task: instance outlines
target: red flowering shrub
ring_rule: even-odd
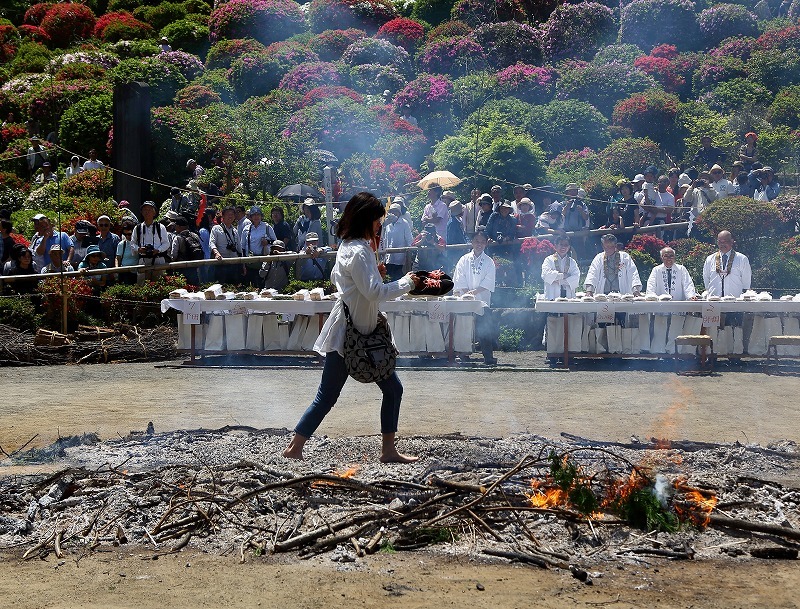
[[[316,88],[327,84],[334,85],[339,85],[339,74],[335,64],[326,62],[307,62],[294,67],[282,78],[279,84],[279,88],[304,93]]]
[[[643,93],[637,93],[617,103],[612,114],[612,123],[621,127],[630,129],[635,137],[646,137],[656,141],[663,141],[675,128],[675,119],[677,115],[679,100],[677,96],[654,89],[651,89]]]
[[[796,260],[800,261],[800,235],[797,235],[780,242],[779,247],[779,251],[782,255],[795,258]]]
[[[153,31],[152,26],[137,19],[131,14],[126,11],[108,13],[100,17],[97,21],[94,28],[94,36],[101,39],[105,42],[115,42],[121,40],[134,40],[149,37]]]
[[[181,89],[176,95],[176,100],[179,106],[183,109],[194,109],[206,107],[212,104],[222,102],[220,95],[214,91],[209,87],[198,84],[194,84]]]
[[[253,38],[265,44],[283,40],[303,30],[304,19],[298,4],[292,0],[231,0],[218,6],[211,14],[209,20],[210,38],[213,42],[226,38]]]
[[[520,252],[528,267],[541,269],[541,266],[547,256],[555,252],[555,248],[550,239],[540,239],[533,237],[529,237],[523,240],[520,248]]]
[[[97,169],[83,171],[65,180],[62,185],[61,189],[62,193],[68,196],[82,197],[86,196],[90,197],[101,198],[105,196],[111,191],[112,185],[112,178],[111,174],[103,169]]]
[[[309,48],[315,52],[322,61],[334,61],[340,59],[345,50],[352,44],[358,40],[365,38],[367,35],[365,30],[352,29],[327,30],[312,38],[308,43]]]
[[[206,58],[206,67],[210,70],[220,68],[229,69],[233,62],[237,59],[248,53],[263,53],[267,51],[266,46],[251,38],[245,38],[243,39],[228,39],[222,40],[214,44],[210,49]]]
[[[23,138],[27,135],[27,130],[24,124],[18,124],[10,123],[0,128],[0,152],[4,151],[11,141],[18,139]],[[3,184],[7,184],[4,180]]]
[[[444,22],[431,30],[430,31],[427,36],[427,42],[432,42],[444,38],[464,36],[468,35],[472,33],[472,27],[461,21],[454,20]]]
[[[637,250],[648,254],[655,260],[660,260],[660,250],[667,246],[666,242],[651,234],[640,234],[634,236],[628,244],[626,248],[628,250]]]
[[[400,17],[391,20],[381,26],[377,33],[376,37],[387,40],[395,45],[400,46],[411,52],[420,44],[424,34],[424,28],[422,24],[412,19]]]
[[[41,27],[25,24],[23,24],[17,29],[21,37],[36,42],[43,44],[49,44],[51,41],[50,37]]]
[[[52,5],[46,13],[41,23],[41,27],[50,37],[55,47],[66,47],[76,41],[91,37],[96,23],[95,15],[87,6],[80,4],[60,3]]]
[[[685,79],[676,71],[673,61],[669,59],[650,55],[637,58],[634,62],[634,66],[655,79],[667,92],[675,92],[681,89],[686,83]]]
[[[321,32],[330,29],[339,29],[356,28],[363,29],[372,34],[376,33],[382,25],[398,17],[397,11],[390,0],[312,0],[308,6],[307,18],[313,32]]]
[[[650,54],[653,57],[658,57],[668,59],[674,59],[678,55],[677,46],[670,44],[662,44],[653,48]]]
[[[418,182],[421,177],[419,173],[411,166],[407,164],[399,162],[393,162],[389,168],[389,176],[391,184],[395,191],[402,191],[405,186],[411,183]]]
[[[42,295],[42,311],[45,321],[45,326],[52,327],[60,327],[62,316],[62,294],[67,293],[67,313],[68,327],[74,328],[77,321],[78,314],[84,310],[87,298],[92,296],[93,292],[89,279],[71,277],[67,278],[51,277],[42,281],[36,290]]]
[[[26,247],[30,247],[31,243],[24,235],[15,232],[11,233],[11,237],[14,243],[22,245]]]
[[[325,99],[340,97],[347,97],[358,103],[363,103],[363,98],[360,94],[353,90],[343,86],[334,86],[326,85],[314,88],[305,93],[302,100],[302,107],[307,107]]]
[[[0,23],[0,64],[10,61],[16,52],[16,43],[18,35],[17,29],[13,25]]]
[[[39,3],[34,4],[27,9],[23,18],[23,24],[35,26],[40,26],[47,12],[54,5],[50,2]]]
[[[765,32],[758,37],[755,42],[755,46],[762,50],[783,51],[791,49],[800,50],[800,25],[792,25],[787,27],[775,30],[770,30]]]
[[[496,73],[497,84],[504,95],[516,97],[528,103],[541,104],[549,102],[553,96],[557,74],[552,68],[533,66],[519,62]]]

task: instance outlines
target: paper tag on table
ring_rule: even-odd
[[[719,327],[720,323],[720,306],[718,302],[704,302],[702,308],[702,326],[706,328],[715,327]]]
[[[596,315],[596,323],[614,323],[615,319],[615,307],[614,303],[610,302],[606,302],[601,304]]]
[[[190,301],[186,303],[186,307],[183,313],[183,324],[195,325],[200,324],[200,307],[198,302],[192,302]]]
[[[428,316],[430,321],[437,322],[447,322],[447,316],[442,302],[434,302],[432,308],[428,312]]]

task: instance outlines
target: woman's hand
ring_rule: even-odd
[[[413,283],[415,289],[418,289],[422,283],[422,279],[413,272],[410,272],[404,277],[408,280]]]

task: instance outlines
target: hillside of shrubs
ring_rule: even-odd
[[[320,168],[310,151],[321,148],[335,154],[345,186],[370,189],[382,196],[398,192],[417,194],[412,211],[418,217],[423,197],[407,186],[429,171],[445,168],[467,179],[456,191],[464,201],[473,187],[485,192],[493,182],[548,184],[580,183],[591,199],[606,200],[620,177],[630,178],[651,163],[662,169],[689,164],[705,133],[734,160],[747,131],[757,132],[760,161],[773,167],[779,177],[797,172],[800,135],[800,0],[753,0],[716,4],[702,0],[567,1],[493,0],[313,0],[302,5],[290,0],[167,1],[87,0],[81,3],[31,3],[25,0],[5,0],[0,14],[0,117],[7,121],[0,131],[0,207],[12,209],[15,229],[29,234],[34,213],[59,211],[66,231],[77,217],[119,216],[107,174],[89,171],[56,185],[32,188],[23,155],[29,144],[25,121],[37,121],[41,138],[55,132],[63,149],[83,155],[95,147],[104,161],[113,158],[112,93],[115,83],[145,81],[152,88],[152,144],[156,182],[185,187],[185,159],[195,158],[208,170],[205,176],[242,200],[269,200],[286,183],[320,181]],[[752,241],[756,287],[770,287],[787,281],[800,291],[800,259],[794,235],[800,200],[785,194],[773,202],[725,201],[699,225],[706,237],[719,227],[730,228],[741,243]],[[706,255],[707,245],[681,239],[679,257]],[[167,187],[153,186],[152,198],[163,201]],[[166,37],[173,50],[160,52],[160,38]],[[400,118],[405,105],[417,124]],[[60,151],[61,172],[69,155]]]

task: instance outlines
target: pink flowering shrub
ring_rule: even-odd
[[[498,69],[520,62],[536,65],[542,62],[541,37],[537,30],[528,25],[514,21],[507,21],[499,23],[486,23],[477,27],[474,33],[475,40],[484,48],[489,64]]]
[[[420,174],[411,166],[407,164],[399,162],[392,162],[388,171],[389,175],[390,185],[396,192],[402,191],[405,186],[411,183],[419,181],[421,178]]]
[[[665,141],[676,128],[675,121],[678,112],[679,100],[677,96],[655,89],[651,89],[642,93],[637,93],[624,100],[619,101],[614,108],[612,119],[613,124],[630,130],[633,136],[649,138],[655,141]]]
[[[620,42],[636,44],[646,51],[660,44],[673,44],[680,48],[686,48],[696,45],[699,38],[699,30],[696,20],[694,3],[689,0],[634,0],[622,8],[619,38]]]
[[[421,43],[424,36],[424,28],[422,24],[415,20],[402,17],[398,17],[389,21],[381,26],[376,35],[377,38],[386,40],[411,52],[417,48]]]
[[[81,100],[104,93],[111,93],[111,88],[108,82],[88,80],[56,81],[52,83],[44,84],[32,91],[28,98],[28,113],[30,117],[47,124],[55,124],[63,112]]]
[[[86,5],[69,3],[61,3],[50,6],[41,22],[41,27],[51,39],[53,45],[57,47],[66,47],[78,40],[83,40],[92,36],[96,20],[94,13]]]
[[[556,8],[541,28],[541,43],[544,54],[551,59],[558,59],[566,57],[589,58],[601,47],[615,39],[619,27],[613,12],[610,8],[596,2],[581,2],[577,4],[562,4]]]
[[[698,94],[711,88],[718,83],[735,78],[746,76],[745,64],[741,60],[731,57],[720,57],[708,56],[701,64],[695,72],[693,76],[693,90]]]
[[[303,30],[304,18],[298,4],[292,0],[230,0],[214,10],[209,18],[210,38],[212,42],[227,38],[253,38],[267,45],[287,38]]]
[[[472,32],[472,28],[463,21],[447,21],[440,24],[428,32],[426,40],[429,43],[440,39],[470,35]]]
[[[228,69],[236,59],[248,53],[265,53],[267,49],[263,44],[251,38],[243,39],[228,39],[222,40],[212,45],[206,58],[206,67],[210,70],[220,68]]]
[[[163,52],[156,56],[157,60],[168,64],[175,67],[187,80],[191,81],[204,72],[204,66],[200,58],[195,55],[181,51],[171,51],[169,52]]]
[[[748,60],[755,44],[757,40],[751,37],[734,36],[724,40],[714,48],[709,51],[709,54],[716,57],[734,57],[746,61]]]
[[[101,39],[105,42],[115,42],[121,40],[131,40],[150,37],[153,32],[152,26],[137,19],[131,14],[125,11],[107,13],[99,18],[94,27],[94,36]]]
[[[551,160],[548,166],[548,175],[553,177],[553,182],[567,182],[566,177],[570,180],[582,179],[595,169],[599,161],[597,153],[590,148],[585,147],[580,150],[571,150],[563,152],[559,154]]]
[[[504,95],[518,98],[526,102],[536,104],[546,103],[552,99],[554,92],[557,75],[556,71],[551,68],[528,65],[520,62],[497,72],[496,77],[498,86]]]
[[[314,104],[326,99],[341,97],[347,97],[360,104],[363,102],[363,97],[355,91],[346,87],[338,86],[324,85],[312,89],[306,92],[302,100],[301,107],[306,107]]]
[[[528,267],[534,269],[541,269],[541,266],[547,256],[555,252],[555,248],[550,239],[541,239],[534,237],[529,237],[524,239],[520,247],[520,252]]]
[[[311,62],[318,61],[318,57],[311,51],[301,46],[287,43],[283,44],[272,45],[263,53],[248,53],[234,61],[227,73],[228,79],[241,99],[266,94],[277,87],[284,75],[288,73],[292,68],[305,62]]]
[[[717,4],[702,11],[697,18],[703,41],[707,49],[713,47],[730,36],[745,36],[752,37],[758,35],[758,28],[756,16],[751,13],[746,7],[735,4]]]
[[[428,44],[419,52],[418,61],[421,70],[432,73],[443,73],[455,76],[467,72],[482,69],[486,62],[486,56],[482,46],[470,37],[463,37],[442,39]]]
[[[212,104],[221,102],[221,96],[209,87],[199,84],[192,84],[178,91],[176,95],[176,101],[179,107],[184,110],[202,108],[206,107]]]
[[[327,62],[307,62],[294,67],[282,78],[279,84],[280,88],[301,93],[305,93],[313,89],[326,85],[338,85],[340,81],[339,74],[335,65]]]
[[[308,45],[319,57],[323,61],[334,61],[339,60],[346,49],[355,42],[367,36],[365,30],[352,29],[334,30],[327,30],[317,35],[309,40]]]
[[[330,29],[339,29],[356,28],[365,30],[372,35],[384,24],[399,16],[391,0],[312,0],[308,6],[307,13],[307,18],[312,31],[321,32]]]
[[[397,46],[386,40],[371,38],[364,38],[353,43],[346,49],[341,58],[342,62],[350,66],[369,64],[376,64],[393,66],[402,71],[406,71],[410,66],[410,57],[408,52],[401,47]]]
[[[442,75],[422,74],[409,83],[395,96],[394,102],[396,109],[406,105],[410,106],[412,113],[424,110],[435,111],[440,111],[451,104],[453,96],[453,85],[450,79]]]

